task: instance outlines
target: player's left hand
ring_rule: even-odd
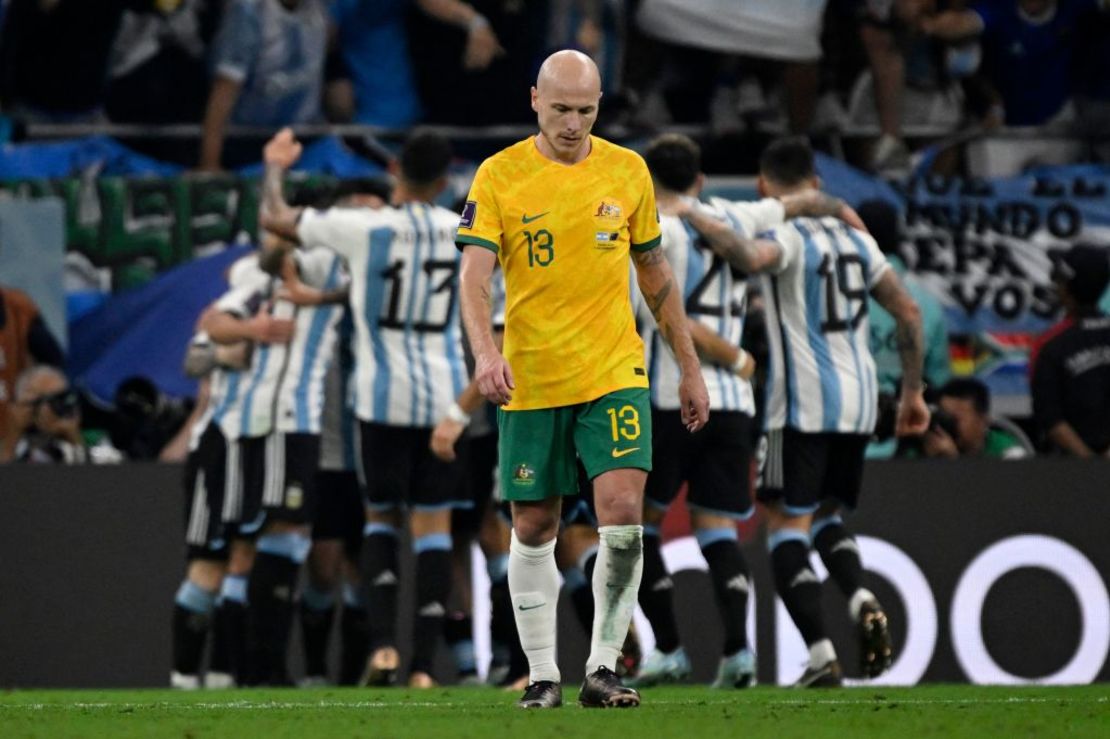
[[[841,208],[837,217],[849,226],[854,229],[867,233],[869,232],[866,226],[856,211],[845,203]]]
[[[436,457],[446,462],[452,462],[456,460],[455,444],[465,429],[465,425],[447,418],[442,418],[432,431],[430,442],[430,449]]]
[[[919,390],[915,392],[904,392],[899,402],[896,420],[895,435],[899,437],[914,436],[920,436],[928,429],[930,418],[930,412],[923,396],[923,391]]]
[[[682,421],[688,431],[695,432],[704,427],[708,421],[709,415],[709,396],[700,370],[693,372],[683,372],[679,387],[680,410]]]
[[[284,127],[268,141],[263,150],[264,164],[277,166],[283,169],[289,169],[299,158],[304,147],[296,138],[291,128]]]

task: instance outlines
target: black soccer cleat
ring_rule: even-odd
[[[842,686],[842,671],[838,661],[834,659],[817,668],[808,666],[803,674],[795,684],[795,688],[836,688]]]
[[[517,703],[518,708],[529,709],[556,708],[562,706],[562,694],[560,684],[552,681],[536,681],[528,685],[523,696]]]
[[[635,690],[623,685],[620,677],[607,667],[602,666],[585,678],[579,693],[578,700],[581,706],[585,707],[606,708],[633,708],[640,706],[640,694]]]
[[[890,636],[887,617],[877,601],[870,601],[861,607],[859,615],[860,663],[861,672],[865,677],[874,678],[879,676],[889,669],[892,663],[892,641]]]

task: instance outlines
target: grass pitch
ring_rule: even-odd
[[[312,690],[276,689],[186,693],[163,690],[115,691],[16,691],[0,694],[0,737],[172,737],[198,739],[210,737],[311,739],[317,737],[431,738],[454,737],[534,739],[619,739],[731,737],[832,737],[856,739],[869,736],[931,737],[1110,737],[1110,690],[1107,686],[1014,688],[958,686],[928,686],[912,688],[862,688],[806,692],[767,687],[735,692],[713,691],[703,687],[672,687],[643,690],[644,704],[639,710],[586,710],[575,705],[576,687],[565,688],[566,706],[557,710],[525,712],[514,708],[515,695],[482,688],[445,688],[426,691],[333,688]]]

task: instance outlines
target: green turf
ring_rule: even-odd
[[[996,688],[961,686],[930,686],[913,688],[861,688],[814,692],[759,687],[745,692],[718,692],[697,686],[644,690],[644,705],[638,710],[608,711],[582,709],[573,704],[575,688],[567,689],[568,705],[558,710],[524,712],[514,708],[512,695],[489,689],[442,688],[428,691],[339,689],[295,690],[246,690],[230,692],[112,691],[16,691],[0,694],[0,737],[177,737],[188,739],[224,736],[248,739],[335,737],[455,737],[533,739],[644,739],[667,736],[694,739],[705,737],[840,737],[846,739],[875,736],[984,737],[995,739],[1055,736],[1110,737],[1110,690],[1105,686],[1062,688]]]

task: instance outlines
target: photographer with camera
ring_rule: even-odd
[[[1029,444],[1018,436],[1017,432],[999,427],[1001,422],[993,420],[990,415],[990,396],[988,388],[981,381],[971,378],[957,378],[946,383],[939,391],[936,405],[932,410],[929,428],[920,440],[921,455],[931,458],[981,457],[999,459],[1020,459],[1030,456]]]
[[[7,432],[3,440],[4,456],[20,462],[77,464],[84,463],[113,463],[121,461],[122,457],[118,450],[104,442],[91,447],[86,444],[81,432],[80,396],[70,386],[64,374],[55,368],[47,365],[36,365],[24,371],[17,380],[15,387],[15,402],[9,405]]]

